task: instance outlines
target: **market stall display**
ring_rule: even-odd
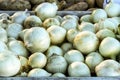
[[[80,16],[76,15],[66,14],[62,15],[58,15],[59,6],[58,6],[54,3],[46,2],[44,2],[40,4],[33,10],[34,14],[30,14],[28,10],[14,12],[13,14],[1,13],[0,16],[0,36],[1,34],[0,41],[0,76],[3,77],[99,77],[118,76],[120,75],[119,71],[120,67],[118,56],[120,56],[120,5],[116,3],[112,2],[106,5],[104,9],[96,9],[91,12],[91,15],[90,13],[86,15],[85,14]],[[94,3],[93,1],[91,4]],[[89,3],[88,6],[90,6]],[[111,73],[108,72],[110,71]]]

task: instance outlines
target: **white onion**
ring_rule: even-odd
[[[114,17],[112,18],[108,18],[106,19],[114,23],[116,27],[119,25],[119,21]]]
[[[32,53],[36,52],[40,52],[38,51],[42,52],[46,51],[49,47],[50,43],[50,38],[48,33],[44,28],[40,27],[34,27],[28,30],[27,31],[24,36],[24,42],[29,51],[33,52]]]
[[[49,47],[46,53],[46,56],[49,57],[50,57],[55,54],[62,56],[63,56],[63,51],[59,46],[53,45]]]
[[[96,66],[95,70],[98,77],[109,77],[116,76],[114,77],[120,76],[120,71],[119,73],[120,65],[117,61],[109,59],[107,60],[105,60],[98,65]]]
[[[80,22],[91,22],[92,23],[93,22],[92,17],[92,16],[88,14],[89,15],[84,15],[80,18]]]
[[[8,48],[6,44],[4,42],[0,41],[0,52],[2,52],[8,50]]]
[[[72,43],[75,37],[79,32],[77,29],[70,29],[67,31],[67,35],[66,36],[68,41]]]
[[[16,55],[23,56],[27,58],[29,54],[23,42],[21,41],[15,40],[13,40],[11,41],[7,44],[10,51],[14,52],[15,54]]]
[[[24,11],[19,11],[14,13],[11,17],[11,19],[13,23],[17,23],[22,25],[24,21],[30,14],[30,12],[29,14],[27,9]]]
[[[22,56],[18,56],[20,61],[21,65],[20,73],[23,74],[21,73],[28,72],[30,70],[29,67],[28,63],[28,59]]]
[[[1,19],[0,20],[0,27],[4,28],[5,30],[11,22],[11,21],[5,18]]]
[[[11,23],[13,24],[9,24],[8,28],[6,29],[8,36],[8,37],[12,37],[17,39],[19,37],[19,33],[22,31],[23,27],[22,25],[15,23]]]
[[[64,43],[61,45],[61,47],[63,51],[63,53],[65,53],[73,48],[73,47],[72,43],[66,43],[68,42]]]
[[[33,53],[29,58],[28,63],[32,68],[42,68],[46,65],[47,61],[47,58],[46,57],[43,53],[39,52],[35,52],[37,53]]]
[[[67,20],[71,19],[76,21],[77,23],[79,19],[79,17],[75,15],[65,15],[63,18],[63,20]]]
[[[7,43],[8,39],[7,38],[7,33],[5,29],[1,28],[0,29],[0,41],[2,41],[6,43]]]
[[[111,37],[107,37],[105,38],[104,38],[100,44],[99,49],[100,53],[102,56],[114,59],[116,59],[116,55],[120,53],[120,42],[116,39]]]
[[[79,30],[82,31],[90,31],[94,33],[95,33],[95,29],[94,24],[87,22],[82,22],[78,27]]]
[[[114,32],[115,33],[117,33],[117,30],[118,26],[117,26],[112,22],[107,19],[99,21],[98,26],[98,28],[99,30],[104,29],[108,29]]]
[[[28,77],[50,77],[51,75],[51,73],[49,73],[43,69],[37,68],[32,69],[30,72],[29,70]]]
[[[28,16],[24,21],[24,27],[27,28],[34,27],[38,27],[42,25],[42,22],[40,18],[34,15],[30,15],[32,16]]]
[[[19,33],[19,37],[23,40],[24,40],[24,36],[27,31],[28,30],[30,29],[24,29]]]
[[[19,71],[21,66],[20,60],[19,60],[17,56],[4,53],[1,53],[0,56],[0,76],[7,77],[16,75]]]
[[[91,76],[90,71],[88,67],[85,63],[81,62],[74,62],[70,64],[68,68],[68,73],[70,77],[87,77]]]
[[[93,22],[96,23],[103,19],[106,19],[107,17],[107,12],[106,14],[105,10],[101,9],[97,9],[93,11],[91,15],[93,19]]]
[[[55,25],[52,26],[47,29],[48,34],[49,33],[52,45],[53,44],[59,44],[63,42],[65,38],[66,34],[66,30],[63,28],[59,26]]]
[[[51,4],[53,3],[44,2],[46,3],[42,3],[36,7],[35,11],[37,16],[43,21],[48,18],[50,18],[55,17],[57,12],[58,8],[56,4]]]
[[[84,54],[89,54],[89,53],[97,50],[99,44],[99,40],[94,33],[93,33],[89,31],[83,31],[78,34],[76,36],[74,40],[74,46],[77,47],[75,48],[79,50]]]
[[[99,54],[101,53],[96,52],[92,52],[86,56],[85,63],[87,64],[91,71],[91,73],[94,73],[95,71],[95,67],[100,63],[103,61],[103,57]]]
[[[48,72],[55,73],[65,73],[67,68],[67,62],[64,58],[64,57],[56,55],[52,55],[54,56],[49,57],[47,62],[46,69]]]
[[[117,3],[111,2],[105,6],[105,10],[108,16],[111,17],[116,17],[120,15],[120,5]]]
[[[56,73],[51,76],[53,77],[67,77],[62,73]]]
[[[10,15],[6,13],[0,13],[0,20],[3,19],[8,19],[6,18],[10,17]]]
[[[82,53],[80,51],[76,50],[70,50],[66,53],[65,53],[64,57],[69,64],[70,64],[77,61],[80,62],[84,62],[84,57]]]
[[[103,30],[99,30],[96,34],[96,36],[100,39],[98,40],[102,40],[107,37],[111,37],[115,38],[115,36],[116,38],[115,33],[108,29],[101,29]]]
[[[78,22],[73,19],[74,20],[70,19],[68,19],[64,20],[61,24],[61,26],[67,30],[72,29],[76,29],[78,26]]]
[[[43,23],[43,25],[46,29],[53,25],[58,25],[59,27],[60,23],[56,18],[49,18],[45,19],[45,21]]]
[[[53,18],[56,18],[61,24],[63,20],[63,18],[61,16],[57,15]]]

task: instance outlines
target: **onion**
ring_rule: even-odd
[[[85,63],[81,62],[74,62],[70,64],[68,68],[68,73],[70,77],[87,77],[91,76],[90,71],[88,67]]]
[[[117,20],[119,24],[120,22],[120,17],[112,17],[112,18]]]
[[[71,19],[76,21],[77,23],[79,19],[79,17],[75,15],[65,15],[63,18],[63,20],[70,20]]]
[[[84,62],[84,57],[82,53],[80,51],[76,50],[70,50],[66,53],[65,53],[64,57],[69,64],[70,64],[77,61],[80,62]]]
[[[116,38],[115,33],[108,29],[101,29],[103,30],[99,30],[96,34],[96,36],[100,39],[98,40],[102,40],[107,37],[111,37],[115,38],[115,36]]]
[[[47,61],[47,60],[46,56],[42,53],[40,52],[35,52],[37,53],[33,53],[29,58],[28,64],[33,68],[42,68],[46,65]]]
[[[0,16],[0,20],[3,19],[8,19],[6,18],[10,17],[10,15],[6,13],[1,13]]]
[[[78,26],[78,22],[74,21],[76,20],[68,19],[67,19],[65,20],[61,23],[62,28],[63,27],[64,28],[68,31],[70,29],[76,29]]]
[[[99,30],[99,24],[97,23],[94,24],[95,32],[98,32]]]
[[[101,53],[96,52],[92,52],[86,56],[85,63],[87,64],[91,71],[91,73],[94,73],[95,71],[95,67],[100,63],[103,61],[103,57],[99,54]]]
[[[15,12],[11,17],[10,17],[13,23],[17,23],[22,25],[25,19],[29,16],[30,16],[30,12],[29,14],[27,8],[24,12],[22,11]]]
[[[98,26],[99,30],[104,29],[108,29],[114,32],[115,33],[117,33],[117,30],[118,26],[117,26],[112,22],[107,19],[99,21]]]
[[[8,50],[8,48],[6,44],[2,41],[0,41],[0,52],[2,52]]]
[[[23,42],[21,41],[15,40],[10,41],[8,44],[7,44],[10,51],[14,52],[16,56],[17,55],[22,56],[27,58],[29,54]]]
[[[92,17],[91,15],[84,15],[80,18],[80,22],[91,22],[92,23],[93,22]]]
[[[66,30],[63,28],[59,26],[55,25],[52,26],[47,29],[48,34],[49,33],[52,45],[53,44],[59,44],[63,42],[65,38],[66,34]]]
[[[53,45],[49,47],[46,53],[46,56],[49,57],[50,57],[54,54],[58,55],[63,56],[63,51],[59,46]]]
[[[34,15],[30,15],[32,16],[28,16],[24,21],[24,27],[26,28],[35,27],[42,26],[42,22],[40,18]]]
[[[107,18],[107,20],[108,20],[115,24],[116,28],[119,24],[119,21],[114,17],[112,18]]]
[[[63,51],[63,53],[65,53],[73,48],[73,47],[72,43],[66,43],[68,42],[64,43],[61,45],[61,47]]]
[[[49,73],[43,69],[37,68],[32,69],[30,72],[29,70],[28,77],[50,77],[51,75],[51,73]]]
[[[33,52],[31,53],[38,52],[42,52],[46,51],[49,47],[50,43],[50,38],[48,33],[44,28],[40,27],[34,27],[30,29],[25,33],[24,38],[24,42],[29,51]]]
[[[77,29],[69,29],[67,32],[67,36],[66,36],[68,41],[72,43],[75,37],[79,32]]]
[[[106,14],[105,10],[101,9],[97,9],[93,11],[91,15],[93,19],[93,22],[96,23],[103,19],[106,19],[107,17],[107,12]]]
[[[111,2],[105,6],[105,10],[108,16],[111,17],[116,17],[120,15],[120,5],[117,3]]]
[[[78,27],[79,30],[82,31],[90,31],[94,33],[95,33],[95,28],[93,24],[88,22],[82,22]]]
[[[62,73],[56,73],[51,76],[53,77],[67,77]]]
[[[11,21],[6,18],[2,18],[1,20],[0,18],[0,27],[4,28],[5,30],[11,22]]]
[[[63,20],[63,18],[61,16],[57,15],[53,18],[56,18],[61,24]]]
[[[53,18],[49,18],[45,19],[45,21],[43,23],[43,25],[46,29],[53,25],[58,25],[59,27],[60,23],[58,20],[59,19]]]
[[[30,69],[28,63],[28,59],[22,56],[18,56],[20,61],[21,65],[20,73],[23,74],[26,72],[28,72]]]
[[[22,31],[23,27],[22,25],[15,23],[11,23],[13,24],[9,24],[8,28],[6,29],[8,36],[8,37],[12,37],[17,39],[19,37],[19,33]]]
[[[67,62],[64,58],[64,57],[56,55],[54,55],[50,57],[49,56],[48,61],[46,66],[46,70],[49,72],[54,73],[65,73],[67,68]]]
[[[6,53],[0,53],[0,76],[7,77],[16,75],[19,71],[20,69],[21,64],[20,61],[17,56],[8,54]]]
[[[120,42],[116,39],[111,37],[107,37],[105,38],[104,38],[100,44],[99,49],[100,53],[102,56],[114,59],[116,59],[116,55],[120,53]]]
[[[6,30],[0,27],[0,41],[2,41],[6,43],[7,43],[8,39],[7,36],[7,34]]]
[[[19,37],[23,40],[24,40],[24,37],[25,33],[30,29],[24,29],[19,33]]]
[[[89,31],[83,31],[78,34],[76,36],[74,40],[74,43],[73,43],[76,48],[76,49],[80,50],[83,54],[89,54],[89,53],[97,50],[99,43],[99,41],[95,34]]]
[[[96,66],[95,70],[98,77],[109,77],[116,76],[120,76],[120,71],[119,73],[120,67],[120,65],[117,61],[109,59],[107,60],[105,60],[98,65]]]
[[[37,16],[43,21],[48,18],[50,18],[55,17],[57,12],[58,8],[56,4],[51,4],[53,3],[44,2],[46,3],[42,3],[36,7],[35,11]]]

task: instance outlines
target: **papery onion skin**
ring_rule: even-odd
[[[99,49],[100,54],[105,57],[114,59],[115,60],[116,59],[116,55],[120,53],[120,42],[116,39],[111,37],[108,37],[104,38],[100,44]]]
[[[76,36],[74,40],[74,43],[73,43],[76,49],[80,50],[83,54],[89,54],[91,52],[96,51],[99,45],[99,40],[95,34],[89,31],[83,31],[78,34]]]
[[[105,10],[101,9],[97,9],[93,11],[91,15],[93,19],[93,22],[96,23],[103,19],[106,19],[107,17],[107,12],[106,14]]]
[[[35,10],[36,15],[43,21],[48,18],[50,18],[55,17],[57,12],[58,8],[56,5],[51,3],[46,2],[44,3],[43,3],[37,6]]]
[[[120,5],[117,3],[111,2],[105,6],[105,11],[106,11],[108,16],[111,17],[116,17],[120,15]]]
[[[7,77],[13,76],[17,74],[19,72],[21,65],[20,61],[17,56],[10,54],[5,53],[1,53],[0,56],[0,76]]]

